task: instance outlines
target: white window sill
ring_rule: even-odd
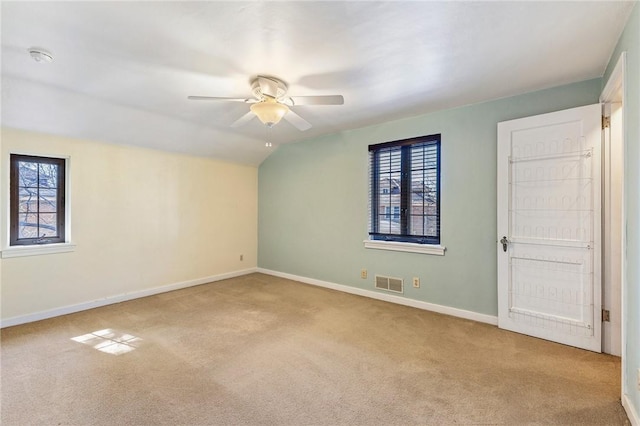
[[[364,240],[364,247],[368,249],[374,249],[396,251],[416,253],[443,256],[447,248],[441,245],[423,244],[376,240]]]
[[[75,251],[76,245],[71,243],[56,243],[54,244],[33,245],[23,246],[13,246],[4,248],[1,253],[1,258],[8,258],[30,256],[45,255],[50,254],[70,252]]]

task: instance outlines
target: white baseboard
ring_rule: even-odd
[[[633,404],[630,400],[626,394],[623,394],[621,400],[623,406],[632,425],[633,426],[640,426],[640,418]]]
[[[402,297],[358,288],[295,275],[261,268],[257,268],[257,272],[275,276],[313,285],[380,300],[425,310],[444,314],[480,322],[495,325],[499,324],[497,316],[488,315],[460,309]]]
[[[248,269],[186,281],[134,292],[112,296],[101,299],[10,318],[0,320],[0,328],[4,328],[82,311],[108,305],[171,291],[236,277],[258,272],[280,277],[348,293],[444,314],[494,325],[498,322],[497,317],[460,309],[402,297],[319,280],[261,268],[250,268]]]
[[[257,268],[251,268],[212,276],[210,276],[176,283],[162,286],[108,297],[101,299],[30,314],[4,319],[0,321],[0,328],[8,327],[27,323],[64,315],[130,300],[190,287],[231,278],[237,277],[257,272]]]

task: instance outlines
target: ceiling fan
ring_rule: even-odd
[[[251,87],[254,98],[241,98],[198,96],[187,96],[191,100],[222,101],[243,102],[251,104],[250,111],[234,122],[230,127],[238,127],[247,123],[257,116],[261,122],[271,128],[283,118],[299,130],[304,131],[312,127],[311,124],[294,112],[289,107],[300,105],[344,105],[344,99],[342,95],[298,96],[287,96],[288,87],[285,82],[277,78],[269,76],[257,76],[251,83]]]

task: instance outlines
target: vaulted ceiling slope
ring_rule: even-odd
[[[494,99],[601,76],[634,3],[609,1],[579,2],[236,2],[11,2],[1,2],[2,79],[2,126],[211,157],[258,166],[270,153],[264,142],[277,145],[427,112]],[[189,101],[187,95],[219,96],[248,98],[251,94],[250,80],[257,75],[277,76],[289,84],[289,95],[344,95],[344,106],[295,106],[290,108],[314,126],[303,133],[284,120],[270,129],[255,119],[238,129],[229,126],[250,109],[248,103]],[[50,51],[55,58],[51,64],[33,62],[26,49],[36,46]]]

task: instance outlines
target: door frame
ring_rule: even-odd
[[[621,202],[621,287],[620,303],[621,329],[621,389],[622,403],[626,410],[625,402],[627,393],[625,388],[627,380],[626,367],[626,342],[627,338],[626,323],[627,314],[626,313],[627,288],[626,269],[626,248],[627,244],[626,237],[626,203],[625,192],[626,182],[625,171],[622,169],[621,184],[622,197]],[[620,127],[617,130],[621,138],[622,150],[622,166],[624,169],[626,162],[627,142],[625,139],[625,99],[624,101],[625,88],[626,52],[622,52],[604,87],[600,96],[600,102],[606,104],[621,102],[621,118],[620,122],[614,124]]]

